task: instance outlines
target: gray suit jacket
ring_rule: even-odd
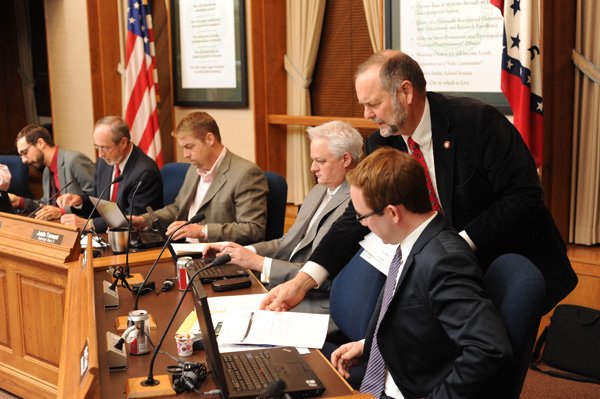
[[[242,244],[247,244],[264,239],[267,214],[267,196],[268,188],[265,176],[258,166],[251,162],[238,156],[227,150],[224,158],[216,171],[216,175],[204,197],[198,212],[206,216],[203,222],[207,227],[208,234],[206,242],[225,241],[233,241]],[[163,226],[167,226],[175,220],[187,220],[190,205],[196,194],[198,184],[200,179],[195,166],[191,165],[187,173],[181,189],[174,202],[155,212]],[[151,222],[148,214],[143,214],[148,226]]]
[[[269,286],[273,287],[294,277],[332,225],[344,211],[350,199],[350,191],[348,182],[344,182],[334,195],[318,217],[311,229],[307,231],[310,221],[327,193],[327,188],[319,184],[312,188],[305,198],[294,223],[286,235],[278,239],[258,243],[253,245],[259,255],[273,258]],[[292,255],[294,249],[299,243],[298,250]]]
[[[57,157],[57,165],[60,187],[64,187],[68,182],[72,181],[72,184],[63,191],[63,193],[71,193],[81,195],[93,195],[94,191],[94,183],[95,167],[93,162],[85,155],[77,151],[64,149],[59,147]],[[25,203],[24,212],[29,212],[34,210],[41,204],[48,200],[50,196],[50,172],[49,168],[45,168],[42,175],[43,197],[39,200],[25,199]]]

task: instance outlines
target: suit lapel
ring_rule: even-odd
[[[303,239],[306,234],[309,223],[326,194],[326,187],[318,185],[313,189],[317,191],[314,196],[310,195],[313,199],[306,198],[302,206],[302,221],[298,218],[296,219],[296,223],[301,223],[295,231],[291,231],[287,234],[293,234],[289,240],[285,240],[277,251],[276,258],[280,255],[288,259],[291,257],[293,251],[298,244]]]
[[[57,162],[58,176],[60,188],[61,189],[66,186],[67,181],[65,164],[64,157],[64,152],[59,148],[56,150],[58,151],[57,156]]]
[[[444,214],[450,225],[452,225],[452,200],[454,181],[454,167],[455,149],[456,145],[454,135],[450,133],[450,126],[442,102],[444,98],[428,93],[428,98],[430,106],[430,110],[432,129],[432,141],[434,154],[434,158],[437,190]]]
[[[408,272],[413,267],[415,254],[420,253],[424,246],[442,230],[446,227],[446,223],[443,216],[439,213],[427,226],[420,235],[407,256],[396,287],[395,295],[396,295]]]
[[[232,159],[230,151],[227,151],[221,163],[215,172],[216,176],[210,185],[200,205],[199,210],[203,208],[206,204],[212,200],[212,199],[226,183],[227,179],[226,174],[230,169],[231,159]]]

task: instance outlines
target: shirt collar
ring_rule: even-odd
[[[412,248],[424,230],[435,217],[438,214],[435,211],[434,214],[415,229],[406,237],[404,239],[400,244],[403,256],[405,260],[412,249]]]
[[[58,159],[57,161],[58,155],[58,145],[57,147],[56,145],[54,154],[49,167],[49,172],[50,170],[51,174],[56,175],[58,172],[58,164],[57,166]]]
[[[128,153],[124,158],[118,165],[121,172],[122,174],[123,172],[126,164],[132,153],[134,145],[132,142],[131,145],[130,149]]]
[[[432,141],[432,136],[430,112],[430,108],[429,103],[427,98],[426,98],[423,115],[419,123],[414,131],[410,137],[416,142],[423,151],[429,151]],[[403,136],[406,143],[408,136]]]
[[[223,147],[223,148],[219,156],[216,161],[213,165],[210,170],[202,169],[197,169],[197,171],[198,175],[202,177],[204,179],[210,177],[211,179],[214,178],[215,174],[216,171],[222,162],[225,156],[226,152],[226,147]]]

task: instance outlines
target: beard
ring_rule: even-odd
[[[380,128],[380,135],[385,138],[395,135],[400,134],[400,130],[405,124],[408,117],[408,113],[405,108],[400,105],[395,95],[392,99],[393,108],[394,112],[394,119],[392,123],[388,123],[384,121],[380,120],[375,120],[377,123],[382,122],[388,126],[384,128]]]
[[[36,170],[42,174],[45,168],[43,152],[42,154],[40,150],[40,152],[36,153],[35,158],[31,164],[34,168]]]

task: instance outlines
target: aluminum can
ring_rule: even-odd
[[[193,258],[187,256],[186,257],[182,257],[177,260],[177,279],[178,288],[181,292],[186,289],[189,283],[189,281],[186,266]]]
[[[131,355],[140,355],[148,353],[150,349],[149,340],[150,327],[149,316],[146,310],[135,310],[129,312],[128,317],[136,328],[132,333],[129,340],[129,351]]]

